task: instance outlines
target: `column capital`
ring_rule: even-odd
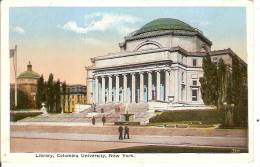
[[[123,76],[125,76],[129,73],[122,73]]]
[[[132,72],[129,74],[134,75],[136,74],[136,72]]]

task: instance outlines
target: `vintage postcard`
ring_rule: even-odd
[[[2,162],[84,162],[91,164],[100,161],[111,164],[115,162],[144,163],[172,162],[185,163],[233,163],[249,165],[254,159],[254,115],[252,94],[253,26],[253,1],[224,1],[212,3],[204,1],[199,4],[192,2],[187,3],[163,1],[152,1],[148,6],[148,1],[129,1],[123,2],[109,1],[100,2],[94,1],[81,3],[76,1],[52,2],[37,2],[2,1],[1,6],[1,142],[1,158]]]

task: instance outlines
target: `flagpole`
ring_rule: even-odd
[[[14,66],[15,80],[15,109],[17,106],[17,78],[16,80],[17,76],[17,45],[15,45],[14,60]]]

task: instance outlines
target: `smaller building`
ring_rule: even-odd
[[[27,70],[23,72],[16,78],[17,86],[17,107],[20,108],[28,109],[31,108],[36,108],[36,99],[37,85],[37,81],[40,77],[40,75],[32,70],[32,66],[30,62],[30,60],[27,66]]]
[[[77,84],[78,85],[69,85],[67,86],[65,95],[63,94],[61,98],[61,102],[62,108],[64,113],[70,113],[75,112],[76,104],[85,104],[87,103],[86,90],[86,86]]]

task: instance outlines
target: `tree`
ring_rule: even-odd
[[[39,109],[42,107],[41,104],[46,101],[46,96],[45,87],[44,78],[42,74],[41,76],[37,81],[37,85],[36,100],[36,107]]]
[[[203,63],[204,77],[200,78],[202,98],[205,104],[209,105],[213,105],[217,106],[219,110],[222,109],[223,103],[227,102],[228,106],[234,105],[233,113],[235,126],[247,126],[248,112],[248,96],[247,73],[247,66],[243,64],[237,59],[233,58],[232,61],[232,72],[228,67],[221,58],[217,65],[213,64],[210,59],[209,54],[203,59]]]
[[[204,75],[201,79],[200,77],[201,88],[202,98],[205,104],[210,105],[216,105],[217,107],[218,99],[218,91],[217,72],[217,68],[215,64],[211,62],[211,60],[210,55],[208,55],[204,58],[203,59],[203,65]]]
[[[61,111],[61,103],[60,94],[61,96],[60,89],[60,83],[59,78],[55,84],[54,90],[55,94],[55,111],[56,113],[60,113]]]
[[[33,108],[33,105],[32,100],[31,102],[27,94],[21,90],[19,88],[17,91],[17,100],[18,98],[17,103],[17,107],[15,108],[20,109],[29,109]]]
[[[232,73],[232,103],[236,104],[235,105],[234,112],[234,121],[236,126],[247,126],[248,118],[248,94],[247,75],[247,67],[243,65],[237,60],[233,60],[232,62],[233,66]]]
[[[51,113],[53,112],[55,101],[55,99],[54,86],[53,76],[52,72],[49,76],[47,84],[47,108],[48,110],[47,111]]]
[[[65,80],[62,84],[62,91],[63,97],[62,104],[63,108],[62,106],[63,112],[65,112],[65,108],[66,96],[66,83]]]
[[[217,76],[217,80],[218,86],[217,84],[218,90],[218,94],[217,92],[218,98],[218,107],[222,107],[222,104],[226,101],[227,85],[227,68],[226,63],[225,65],[223,59],[220,58],[219,62],[218,63]]]

